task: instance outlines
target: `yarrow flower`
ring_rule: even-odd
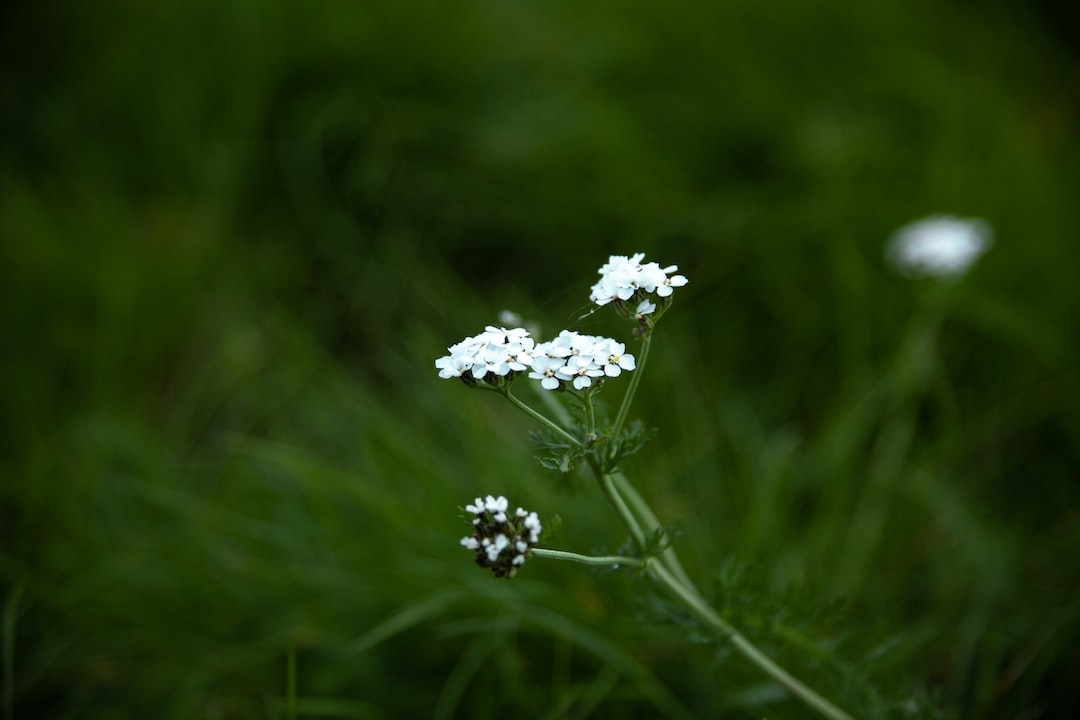
[[[473,535],[462,538],[460,544],[467,549],[475,552],[477,565],[491,569],[497,578],[512,578],[530,555],[530,551],[539,541],[542,526],[536,513],[527,511],[520,507],[512,514],[508,512],[509,504],[507,498],[488,495],[485,499],[476,498],[472,505],[465,505],[465,510],[475,516],[472,522],[474,529]]]
[[[592,386],[595,379],[619,376],[622,371],[631,371],[636,368],[635,356],[625,352],[625,345],[610,338],[582,334],[564,329],[557,337],[550,341],[538,344],[533,349],[534,356],[529,377],[540,381],[543,388],[549,390],[561,389],[564,383],[569,383],[576,389],[581,390]]]
[[[946,215],[935,215],[902,227],[892,237],[887,248],[887,257],[900,272],[910,277],[935,277],[953,279],[961,277],[991,245],[991,235],[989,227],[985,221],[978,219],[967,219]]]
[[[569,384],[580,391],[605,378],[612,378],[636,368],[635,356],[625,351],[625,345],[607,337],[587,335],[565,330],[551,341],[537,344],[523,328],[510,329],[488,326],[484,332],[464,340],[448,348],[450,354],[434,361],[440,377],[445,379],[460,378],[469,385],[479,380],[495,385],[510,381],[527,370],[529,378],[540,381],[541,387],[547,390],[558,390]]]
[[[656,262],[643,263],[644,253],[638,253],[631,256],[613,255],[598,271],[601,276],[600,280],[592,286],[590,298],[596,305],[605,305],[613,301],[627,303],[645,300],[649,294],[661,298],[667,298],[671,296],[675,288],[687,285],[688,279],[680,274],[673,274],[679,269],[677,265],[662,267]]]
[[[500,378],[510,379],[527,369],[533,361],[535,342],[524,328],[507,329],[488,325],[483,333],[463,340],[447,349],[450,354],[436,359],[435,364],[441,378],[448,379],[458,377],[469,383],[486,378],[488,382],[497,383]]]

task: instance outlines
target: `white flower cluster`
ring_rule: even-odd
[[[983,220],[967,219],[944,215],[934,215],[903,227],[894,234],[887,248],[887,257],[900,272],[910,277],[924,277],[957,278],[966,273],[971,266],[991,245],[990,229]]]
[[[530,549],[538,543],[542,527],[537,514],[518,508],[512,516],[508,512],[509,502],[505,497],[488,495],[485,499],[476,498],[473,504],[465,506],[465,510],[476,516],[472,521],[475,534],[461,539],[460,545],[476,553],[476,562],[479,566],[492,569],[496,577],[509,579],[515,575],[517,570],[528,558]]]
[[[543,389],[552,390],[560,388],[563,382],[572,382],[574,389],[583,389],[593,384],[593,378],[618,377],[623,370],[630,371],[635,370],[636,364],[634,356],[625,352],[625,345],[610,338],[582,334],[564,329],[555,339],[535,346],[529,378],[540,380]]]
[[[488,377],[507,378],[528,370],[530,378],[538,380],[544,389],[555,390],[567,383],[580,390],[592,386],[595,378],[617,377],[624,371],[633,371],[636,366],[634,355],[626,353],[625,345],[610,338],[582,334],[564,329],[554,340],[537,344],[523,328],[510,329],[488,326],[482,334],[464,340],[448,348],[450,354],[434,361],[440,377],[447,379],[458,377],[468,382]]]
[[[657,262],[642,263],[644,256],[643,252],[631,256],[613,255],[598,271],[602,278],[592,288],[590,299],[597,305],[604,305],[614,300],[629,301],[636,296],[639,301],[644,300],[646,295],[655,293],[659,298],[666,298],[672,295],[674,288],[686,285],[688,280],[684,275],[674,274],[679,268],[675,265],[662,268]],[[637,314],[646,314],[653,310],[645,310],[639,305]]]
[[[534,341],[524,328],[509,329],[487,325],[484,332],[464,340],[448,348],[450,354],[435,360],[435,366],[439,371],[439,376],[446,379],[460,377],[479,380],[489,374],[502,377],[526,370],[533,359]]]

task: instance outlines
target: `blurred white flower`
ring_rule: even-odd
[[[539,336],[541,331],[540,324],[536,321],[525,317],[519,313],[505,308],[498,313],[498,320],[501,325],[508,327],[522,328],[528,331],[534,337]]]
[[[502,324],[521,327],[525,324],[521,315],[508,309],[503,309],[498,316],[499,320]]]
[[[991,232],[988,224],[980,219],[968,219],[945,215],[935,215],[902,227],[892,237],[887,246],[886,256],[898,271],[910,277],[932,277],[954,279],[963,276],[971,266],[991,245]]]

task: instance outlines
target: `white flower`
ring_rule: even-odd
[[[638,305],[635,311],[636,319],[641,320],[645,315],[653,313],[656,308],[655,304],[646,299],[641,301]]]
[[[944,215],[934,215],[903,227],[893,235],[887,247],[887,257],[900,272],[910,277],[933,277],[954,279],[964,275],[971,266],[991,245],[991,235],[989,227],[985,221],[978,219],[967,219]]]
[[[508,538],[504,533],[499,533],[492,542],[485,539],[486,549],[488,557],[491,562],[496,562],[501,552],[511,544]]]
[[[656,294],[661,297],[667,297],[672,294],[674,288],[683,286],[688,283],[688,279],[682,275],[670,275],[678,269],[677,265],[673,265],[663,269],[664,277],[657,287]]]
[[[484,509],[492,513],[493,519],[497,522],[506,522],[506,517],[505,511],[508,509],[508,500],[501,496],[496,498],[488,494],[485,500]]]
[[[488,325],[484,332],[466,339],[448,348],[449,354],[434,360],[441,378],[448,379],[457,377],[467,381],[484,379],[490,375],[487,382],[498,382],[500,378],[511,378],[518,373],[525,371],[532,362],[535,343],[524,328],[507,329]]]
[[[583,389],[592,385],[592,378],[604,375],[603,371],[596,361],[595,357],[578,355],[568,358],[566,365],[558,369],[557,373],[565,379],[572,379],[575,389]]]
[[[534,544],[538,542],[542,527],[537,514],[535,512],[531,512],[524,520],[524,526],[529,532],[529,542]]]
[[[440,358],[435,361],[435,367],[439,369],[439,377],[446,379],[457,377],[461,377],[465,372],[470,370],[473,364],[472,360],[461,355],[451,355]]]
[[[593,385],[593,378],[616,377],[624,370],[632,370],[636,367],[633,355],[625,353],[625,346],[610,338],[582,334],[564,329],[557,337],[550,341],[536,345],[532,352],[533,358],[529,377],[541,381],[541,387],[548,390],[560,389],[563,382],[571,383],[575,389],[582,390]]]
[[[549,390],[559,389],[560,385],[560,380],[557,374],[557,370],[565,364],[563,360],[543,355],[534,359],[532,363],[532,370],[528,376],[533,379],[539,379],[543,388]]]
[[[593,336],[579,334],[575,331],[563,330],[556,338],[548,343],[542,344],[545,354],[552,357],[565,358],[589,353],[595,341]]]
[[[590,298],[596,305],[604,305],[615,300],[627,302],[634,298],[643,299],[645,295],[654,294],[662,298],[671,297],[674,288],[684,286],[688,281],[684,275],[669,275],[678,269],[675,265],[662,268],[658,263],[652,262],[642,264],[644,253],[638,253],[630,257],[624,256],[610,256],[608,261],[598,271],[602,278],[591,288]]]
[[[608,340],[607,349],[608,354],[603,363],[603,370],[605,375],[609,377],[616,377],[620,375],[622,370],[633,371],[636,366],[635,358],[631,355],[625,353],[625,345],[612,340]]]
[[[508,516],[509,503],[505,497],[488,495],[482,500],[477,497],[473,504],[465,506],[466,511],[476,516],[472,521],[474,534],[460,540],[459,544],[474,553],[478,565],[489,568],[500,578],[511,578],[530,555],[530,550],[538,543],[541,530],[539,519],[536,513],[517,508],[512,518]]]

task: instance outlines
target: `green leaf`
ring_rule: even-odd
[[[620,461],[635,454],[656,435],[656,428],[648,428],[639,420],[635,420],[621,431],[618,437],[612,439],[607,459],[606,471],[613,472]]]
[[[667,524],[656,528],[646,539],[646,543],[643,550],[646,557],[657,556],[669,547],[680,533],[681,520],[676,519]]]
[[[570,473],[575,467],[577,462],[585,454],[579,446],[569,444],[563,439],[548,431],[532,431],[531,436],[533,443],[542,451],[537,457],[538,462],[546,469],[564,474]]]

